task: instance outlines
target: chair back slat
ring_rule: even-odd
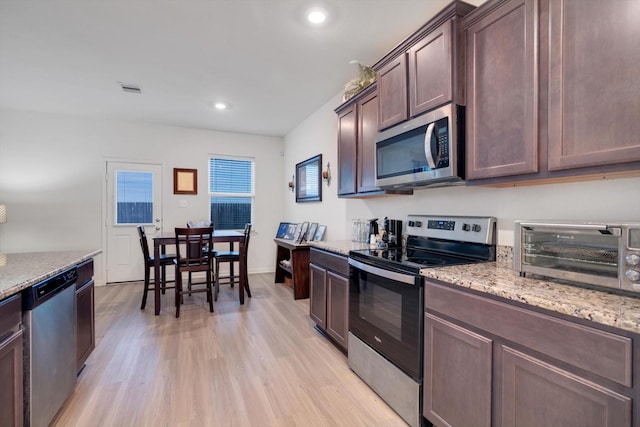
[[[145,259],[145,262],[150,259],[149,249],[148,247],[148,243],[144,226],[141,225],[137,227],[137,228],[144,259]]]
[[[245,260],[248,253],[248,249],[250,237],[250,234],[252,226],[249,222],[245,225],[244,234],[244,240],[243,255],[245,256]]]
[[[183,266],[196,269],[199,267],[208,266],[211,260],[208,249],[213,245],[212,237],[213,231],[213,227],[202,227],[200,228],[175,228],[177,261]],[[181,248],[184,244],[184,250]]]

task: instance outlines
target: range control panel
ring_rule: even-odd
[[[477,243],[488,244],[496,244],[495,239],[496,219],[492,217],[433,216],[429,215],[408,215],[407,221],[406,234],[409,235]]]

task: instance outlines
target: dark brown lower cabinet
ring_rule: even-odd
[[[423,415],[436,426],[518,427],[551,426],[574,427],[628,427],[640,424],[638,393],[639,336],[630,332],[597,325],[591,327],[582,322],[542,310],[525,307],[496,297],[491,297],[440,282],[427,280],[425,286],[425,326]]]
[[[491,386],[492,344],[491,340],[454,324],[427,313],[425,317],[425,345],[423,411],[425,416],[437,425],[491,427]]]
[[[348,260],[346,256],[339,255],[312,247],[311,252],[310,275],[310,316],[318,328],[322,330],[343,350],[347,350],[348,344],[348,305],[349,297]]]
[[[0,302],[0,426],[12,426],[21,427],[23,423],[23,334],[21,328],[21,297],[19,293]]]
[[[524,427],[545,426],[582,427],[631,426],[631,418],[632,400],[611,390],[530,356],[501,344],[497,349],[502,360],[500,367],[502,379],[498,385],[501,390],[499,401],[501,405],[500,414],[500,426],[520,426]]]
[[[94,281],[91,280],[76,290],[76,305],[77,327],[77,367],[79,373],[87,359],[95,347],[95,326],[94,303]]]

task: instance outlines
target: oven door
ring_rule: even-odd
[[[415,380],[421,381],[422,346],[421,341],[423,326],[423,276],[401,273],[381,268],[350,258],[349,328],[352,333]]]

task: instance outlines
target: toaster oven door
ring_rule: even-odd
[[[570,226],[537,226],[520,224],[520,237],[518,260],[520,264],[518,269],[522,272],[528,272],[575,282],[615,288],[620,288],[619,272],[620,268],[620,229],[603,226],[580,225]]]

